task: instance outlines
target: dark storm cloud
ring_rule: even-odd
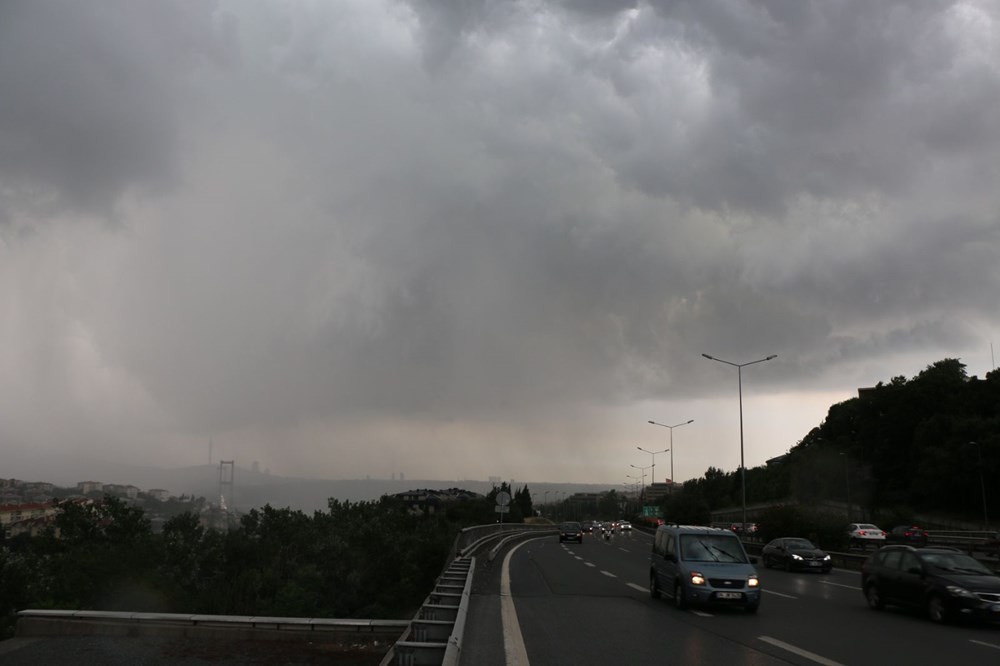
[[[43,207],[50,212],[65,209],[107,214],[119,196],[131,186],[154,190],[167,186],[175,176],[177,83],[181,72],[204,59],[220,57],[228,49],[212,28],[211,3],[103,2],[27,2],[13,0],[0,8],[0,177],[4,182],[0,208],[8,217],[14,209]]]
[[[738,362],[780,353],[754,383],[775,393],[851,388],[984,348],[996,322],[1000,139],[997,9],[992,3],[752,2],[358,2],[326,4],[15,3],[0,9],[0,85],[19,94],[0,98],[0,204],[10,216],[47,230],[34,239],[0,235],[13,342],[7,376],[29,376],[62,404],[63,432],[105,432],[123,424],[182,439],[212,432],[281,439],[301,429],[313,436],[404,443],[434,436],[405,434],[405,423],[465,442],[472,431],[529,442],[550,437],[554,413],[579,423],[580,447],[597,451],[608,412],[647,402],[731,396],[731,370],[701,358],[702,351]],[[80,221],[113,210],[122,226],[91,229]],[[73,426],[88,410],[102,414],[80,429]],[[35,375],[42,358],[60,359]]]

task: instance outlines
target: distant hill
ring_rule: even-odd
[[[269,504],[279,508],[289,507],[307,512],[326,509],[329,498],[345,501],[374,501],[383,495],[419,489],[460,488],[487,495],[494,485],[489,482],[478,480],[432,480],[352,479],[340,480],[292,478],[255,472],[237,466],[233,473],[233,497],[226,497],[228,507],[244,510]],[[16,469],[5,470],[5,475],[28,481],[47,481],[63,487],[75,487],[76,482],[89,480],[111,483],[135,485],[144,491],[154,488],[166,489],[173,496],[184,494],[202,496],[214,504],[219,501],[219,465],[206,465],[176,468],[135,467],[122,465],[90,465],[77,467],[72,475],[47,473],[36,468],[30,477],[18,476]],[[527,483],[536,506],[544,501],[545,491],[549,491],[551,501],[555,502],[555,493],[597,493],[609,491],[612,486],[599,484],[527,482],[514,481],[515,490]]]

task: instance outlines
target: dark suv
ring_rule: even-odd
[[[903,544],[921,547],[928,545],[928,535],[926,531],[917,526],[900,525],[893,528],[886,534],[885,544]]]
[[[932,620],[938,622],[964,617],[994,621],[1000,620],[1000,577],[972,557],[956,549],[941,547],[916,548],[911,546],[893,545],[884,547],[868,558],[862,568],[862,589],[870,607],[878,610],[889,604],[926,610]]]
[[[583,543],[583,528],[579,522],[564,522],[559,525],[559,542],[561,543],[565,541],[576,541],[581,544]]]

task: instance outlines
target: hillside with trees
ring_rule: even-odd
[[[1000,517],[1000,494],[995,483],[1000,473],[1000,371],[992,371],[983,379],[967,376],[966,366],[956,359],[946,358],[927,367],[913,378],[894,377],[871,388],[859,390],[859,396],[831,406],[824,421],[812,430],[779,461],[747,470],[747,505],[781,501],[807,506],[826,501],[851,502],[856,518],[890,523],[918,515],[933,516],[941,521],[984,525],[984,489],[988,516]],[[683,489],[664,501],[664,515],[673,520],[706,522],[709,511],[740,505],[741,482],[739,471],[727,472],[710,467],[702,478],[685,483]]]

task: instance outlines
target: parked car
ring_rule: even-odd
[[[886,534],[885,544],[900,544],[911,545],[917,547],[922,547],[928,545],[928,535],[926,531],[917,526],[900,525],[893,528]]]
[[[864,547],[868,545],[880,546],[884,544],[886,540],[886,532],[875,525],[870,523],[853,523],[847,526],[847,535],[851,545]]]
[[[862,568],[862,590],[870,607],[879,611],[886,605],[896,605],[925,610],[934,622],[966,617],[1000,622],[1000,577],[974,558],[956,549],[944,547],[927,547],[919,548],[903,545],[884,546],[867,559]]]
[[[757,559],[748,557],[738,537],[730,530],[699,526],[661,525],[655,533],[650,564],[650,596],[655,599],[664,594],[670,597],[677,608],[684,609],[690,604],[698,604],[741,607],[752,614],[758,610],[761,598],[758,575],[753,565]]]
[[[576,541],[581,544],[583,543],[583,526],[578,522],[562,522],[559,527],[559,542],[562,543],[565,541]]]
[[[817,547],[807,539],[801,538],[786,537],[772,540],[762,550],[762,560],[765,567],[779,567],[789,570],[811,570],[829,573],[832,567],[832,561],[830,555]]]

